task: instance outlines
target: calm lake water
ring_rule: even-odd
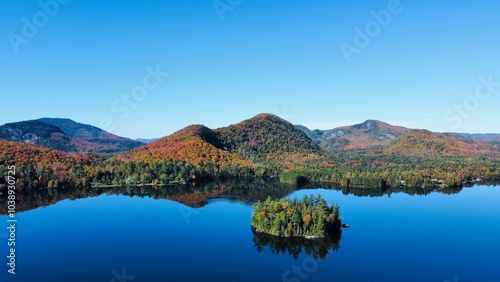
[[[475,186],[450,195],[433,192],[424,196],[395,193],[378,197],[361,197],[335,190],[313,189],[294,191],[288,196],[301,198],[306,194],[321,194],[329,203],[338,203],[344,223],[349,223],[350,228],[342,230],[341,238],[327,242],[292,242],[258,237],[250,229],[251,203],[226,199],[212,199],[204,207],[192,208],[171,200],[108,194],[74,200],[66,199],[49,206],[17,213],[16,248],[16,276],[7,273],[7,215],[0,216],[0,250],[4,262],[0,268],[0,281],[94,281],[113,282],[136,281],[408,281],[500,281],[500,210],[498,206],[500,195],[500,186]]]

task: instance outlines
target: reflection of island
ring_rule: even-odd
[[[445,187],[441,188],[437,187],[398,187],[372,188],[350,187],[344,187],[333,184],[325,183],[315,183],[313,184],[309,184],[305,186],[301,186],[301,189],[314,189],[320,187],[333,190],[341,191],[345,195],[354,195],[360,197],[380,197],[386,195],[390,197],[391,194],[402,193],[409,195],[413,195],[422,196],[427,195],[433,193],[438,193],[450,195],[453,194],[457,194],[464,188],[469,188],[473,186],[453,187]],[[489,183],[486,185],[498,185],[498,183]]]
[[[340,248],[339,244],[341,237],[341,230],[335,233],[330,233],[327,237],[319,239],[308,239],[301,237],[280,237],[271,235],[264,233],[258,232],[252,227],[254,245],[257,251],[261,253],[265,247],[269,246],[271,253],[276,254],[288,254],[293,256],[296,260],[303,251],[307,255],[312,256],[316,259],[326,259],[330,251],[336,251]]]

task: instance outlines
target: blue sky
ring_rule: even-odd
[[[389,1],[273,0],[97,1],[55,0],[27,1],[7,0],[0,3],[0,93],[2,100],[0,124],[43,117],[63,117],[105,128],[113,133],[131,138],[164,136],[193,123],[200,123],[213,128],[229,125],[263,112],[274,113],[294,123],[324,129],[376,119],[403,126],[441,131],[478,132],[500,132],[498,104],[500,100],[500,36],[498,32],[500,1],[410,1]]]

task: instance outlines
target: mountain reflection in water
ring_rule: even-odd
[[[269,195],[274,199],[282,198],[296,190],[320,187],[340,191],[345,195],[349,194],[361,197],[379,197],[387,195],[389,197],[394,193],[404,193],[410,195],[427,195],[431,193],[455,194],[468,187],[427,188],[415,187],[365,188],[349,187],[341,187],[330,184],[320,183],[299,186],[261,179],[253,179],[246,181],[234,181],[214,182],[202,184],[187,184],[155,187],[151,186],[107,187],[75,187],[54,189],[22,190],[16,191],[16,207],[18,212],[30,210],[54,204],[60,201],[68,199],[73,200],[90,197],[96,197],[103,194],[114,195],[124,195],[132,197],[150,197],[156,199],[166,199],[175,201],[191,207],[200,207],[205,206],[210,198],[224,198],[246,202],[253,203],[259,200],[264,200]],[[4,192],[0,197],[0,214],[7,214],[8,206],[7,193]],[[489,183],[482,183],[488,186]]]

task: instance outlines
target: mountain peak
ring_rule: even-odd
[[[14,141],[26,141],[26,138],[30,138],[30,136],[35,139],[42,138],[49,138],[52,134],[56,133],[63,134],[63,132],[60,128],[56,126],[42,121],[34,120],[27,121],[16,122],[12,123],[8,123],[0,127],[0,138],[4,139],[8,139]]]
[[[232,151],[237,151],[245,155],[264,154],[282,152],[304,153],[305,152],[319,152],[319,148],[305,133],[298,129],[291,123],[275,115],[263,113],[241,122],[224,128],[220,128],[215,131],[219,134],[221,140],[225,147]]]
[[[59,127],[66,135],[75,138],[88,138],[109,137],[113,135],[101,129],[91,125],[79,123],[72,120],[68,118],[41,118],[37,120],[43,122]]]
[[[369,119],[361,123],[350,126],[351,127],[360,129],[364,128],[365,129],[369,129],[379,127],[383,128],[392,127],[396,127],[394,126],[389,124],[381,121],[379,120]]]
[[[169,140],[184,140],[188,138],[194,137],[199,138],[204,141],[210,144],[219,149],[223,148],[223,144],[219,140],[217,134],[211,129],[203,125],[199,124],[195,124],[186,127],[180,130],[169,136],[162,138],[164,141]]]
[[[317,130],[311,131],[304,127],[298,126],[298,128],[302,130],[322,148],[327,151],[334,151],[348,149],[364,149],[377,147],[388,144],[392,140],[402,135],[411,131],[412,130],[399,126],[394,126],[378,120],[369,119],[361,123],[350,126],[344,126],[329,130]]]
[[[173,133],[171,136],[178,135],[186,135],[184,134],[193,135],[197,135],[202,134],[202,133],[207,131],[211,131],[211,129],[210,129],[205,126],[201,124],[194,124],[183,128]]]
[[[36,120],[32,120],[10,123],[0,126],[0,139],[29,143],[38,145],[57,150],[68,152],[108,154],[124,151],[140,146],[140,142],[114,135],[96,127],[86,124],[82,124],[66,118],[43,118]]]
[[[267,113],[261,113],[249,119],[245,120],[246,121],[255,121],[253,122],[265,121],[280,122],[284,122],[289,123],[289,122],[273,114]]]

